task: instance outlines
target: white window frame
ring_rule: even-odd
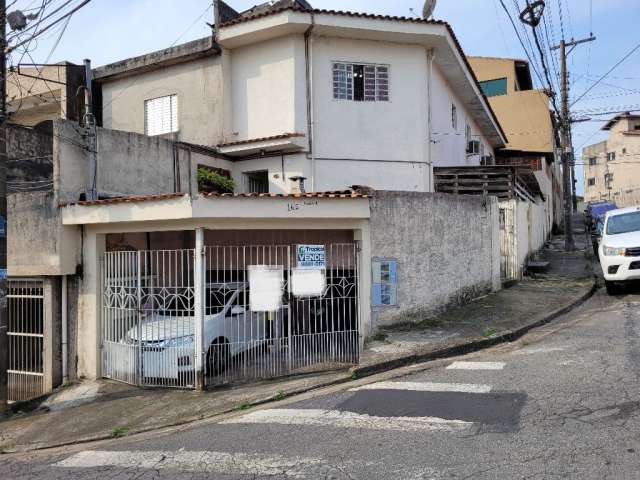
[[[391,102],[390,92],[391,68],[389,64],[378,64],[342,61],[331,61],[332,95],[334,101],[346,101],[367,103],[386,102]],[[363,100],[355,100],[355,91],[353,67],[361,65],[364,69],[364,83]],[[373,81],[373,90],[367,88],[367,82]]]
[[[145,100],[144,107],[144,122],[145,134],[149,136],[156,136],[174,133],[179,131],[178,118],[178,99],[177,94],[172,94]],[[156,110],[155,115],[158,115],[153,124],[150,124],[150,115],[152,115],[151,108]]]

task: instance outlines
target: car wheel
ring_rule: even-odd
[[[605,287],[608,294],[608,295],[613,296],[617,295],[620,293],[620,289],[619,285],[613,282],[605,280]]]
[[[219,375],[226,370],[230,362],[230,346],[228,340],[221,338],[213,341],[210,346],[207,353],[207,370],[209,374],[214,376]]]

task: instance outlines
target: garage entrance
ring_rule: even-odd
[[[103,267],[103,376],[135,385],[184,388],[195,388],[200,367],[206,387],[337,368],[357,363],[359,358],[359,251],[356,242],[344,243],[265,245],[206,245],[197,257],[195,249],[119,251],[105,253]]]

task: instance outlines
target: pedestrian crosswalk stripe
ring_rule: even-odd
[[[316,458],[287,457],[276,455],[266,455],[204,451],[83,451],[53,465],[57,467],[70,468],[101,468],[108,467],[165,470],[173,470],[183,472],[209,473],[213,472],[228,475],[275,476],[284,476],[288,478],[307,478],[313,470],[323,466],[323,460]]]
[[[505,363],[501,362],[472,362],[461,361],[457,362],[454,362],[447,367],[447,369],[468,370],[501,370],[505,367]]]
[[[527,348],[513,352],[513,355],[530,355],[544,353],[552,353],[566,350],[562,347],[540,347],[538,348]]]
[[[320,426],[342,428],[355,428],[377,430],[404,431],[459,431],[472,427],[474,423],[460,420],[452,420],[433,417],[379,417],[345,411],[314,409],[272,409],[257,411],[221,422],[225,424],[271,424]]]
[[[310,479],[343,477],[346,471],[362,472],[369,471],[387,474],[387,478],[401,478],[407,480],[420,480],[441,478],[440,474],[433,468],[423,465],[416,467],[407,466],[399,467],[376,461],[366,461],[355,459],[340,459],[339,461],[317,458],[246,453],[234,453],[210,451],[188,451],[181,449],[176,451],[83,451],[54,464],[53,467],[71,469],[100,469],[99,473],[113,478],[114,474],[107,469],[135,470],[136,475],[144,476],[143,470],[150,470],[154,472],[167,472],[196,473],[200,475],[208,475],[212,474],[255,477],[265,478],[269,477]],[[95,471],[93,476],[99,475]]]
[[[465,384],[445,383],[415,382],[400,382],[384,381],[350,389],[351,392],[367,390],[402,390],[424,392],[450,392],[473,393],[491,393],[492,387],[488,385]]]

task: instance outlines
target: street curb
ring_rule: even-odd
[[[451,347],[421,354],[414,354],[384,362],[364,367],[354,367],[348,370],[348,374],[341,378],[306,387],[285,391],[287,398],[296,396],[316,390],[346,383],[410,365],[462,355],[479,351],[504,343],[511,342],[520,338],[530,331],[534,329],[547,324],[577,307],[590,298],[599,288],[595,279],[590,289],[568,305],[553,312],[543,318],[512,331],[506,331],[494,337],[476,340]],[[0,450],[0,459],[3,455],[46,450],[101,441],[114,440],[114,436],[101,434],[91,437],[87,437],[73,441],[39,446]],[[130,438],[143,434],[155,431],[189,425],[201,421],[237,412],[237,409],[229,409],[207,416],[200,416],[185,419],[175,423],[141,429],[132,431],[122,438]],[[247,407],[251,408],[277,402],[273,395],[247,403]]]
[[[361,378],[414,364],[468,354],[482,350],[504,343],[512,342],[520,338],[530,331],[547,324],[577,307],[593,296],[599,287],[594,279],[593,285],[587,292],[566,306],[552,312],[548,315],[529,324],[512,331],[506,331],[490,338],[479,339],[442,349],[429,352],[413,354],[372,365],[351,368],[350,372]]]

